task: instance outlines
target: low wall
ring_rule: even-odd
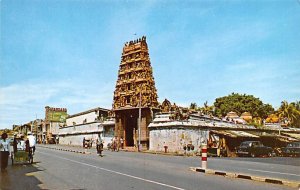
[[[96,142],[96,138],[97,140],[99,134],[80,134],[76,135],[70,135],[62,137],[59,138],[59,144],[70,145],[83,146],[83,138],[88,139],[93,139],[93,147],[95,147]],[[104,148],[106,148],[108,143],[110,143],[112,138],[113,137],[103,137],[101,132],[100,137],[104,142]]]
[[[187,152],[187,150],[184,150],[184,146],[191,144],[194,146],[194,150],[190,150],[189,152],[194,152],[195,153],[200,151],[201,147],[201,145],[207,141],[209,132],[205,129],[185,128],[166,128],[158,129],[160,128],[150,129],[149,139],[150,137],[149,150],[154,151],[165,151],[165,146],[169,147],[168,148],[168,152],[170,152],[182,154]]]

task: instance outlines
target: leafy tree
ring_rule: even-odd
[[[259,107],[258,114],[261,118],[266,118],[271,114],[269,113],[274,113],[274,108],[269,104],[263,104],[263,105]]]
[[[289,126],[300,127],[300,102],[298,101],[290,103],[289,103],[286,101],[282,101],[281,104],[280,108],[277,110],[277,114],[280,119],[281,122],[283,122]]]
[[[251,113],[253,117],[265,118],[270,114],[274,112],[274,108],[269,104],[264,104],[260,99],[253,96],[254,95],[250,95],[235,93],[230,94],[230,95],[222,97],[216,99],[214,103],[215,111],[215,115],[220,116],[226,116],[227,112],[233,111],[240,115],[244,112],[249,112]]]

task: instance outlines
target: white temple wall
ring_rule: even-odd
[[[186,152],[183,147],[186,145],[191,144],[195,147],[194,148],[193,152],[199,152],[201,148],[201,145],[207,142],[208,137],[209,133],[208,130],[199,129],[187,128],[183,129],[177,128],[164,128],[160,129],[159,128],[155,129],[151,129],[150,132],[149,136],[150,140],[149,145],[149,149],[152,151],[165,151],[165,146],[167,146],[168,152],[180,153],[184,153]]]

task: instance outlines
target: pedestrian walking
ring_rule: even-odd
[[[30,150],[29,140],[30,139],[26,138],[25,143],[25,152],[29,152]]]
[[[85,136],[83,139],[83,148],[85,148]]]
[[[118,138],[116,137],[114,137],[113,142],[113,151],[118,151],[119,150],[118,145],[119,145],[118,140]]]
[[[17,151],[18,141],[17,140],[17,136],[15,133],[13,141],[13,150],[15,154]]]
[[[28,136],[29,144],[30,151],[33,151],[31,153],[34,155],[36,147],[35,149],[36,142],[36,139],[34,135],[30,132],[28,132]]]
[[[118,153],[120,146],[120,138],[117,137],[116,144],[116,150]]]
[[[1,172],[5,172],[8,164],[8,159],[10,152],[10,144],[9,140],[7,140],[8,135],[6,134],[8,133],[4,133],[1,135],[0,146],[0,150],[1,166]]]
[[[96,140],[96,144],[97,154],[102,157],[104,156],[102,154],[103,150],[103,141],[99,139]]]
[[[59,136],[56,136],[56,144],[59,144]]]
[[[124,140],[122,136],[120,140],[121,145],[121,149],[124,149]]]
[[[92,137],[90,140],[90,147],[88,148],[92,148],[94,140]]]
[[[115,151],[115,139],[114,136],[111,140],[111,151]]]

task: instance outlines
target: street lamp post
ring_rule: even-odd
[[[138,128],[138,151],[142,151],[140,150],[141,148],[141,91],[139,94],[139,118],[138,125],[139,123]]]

